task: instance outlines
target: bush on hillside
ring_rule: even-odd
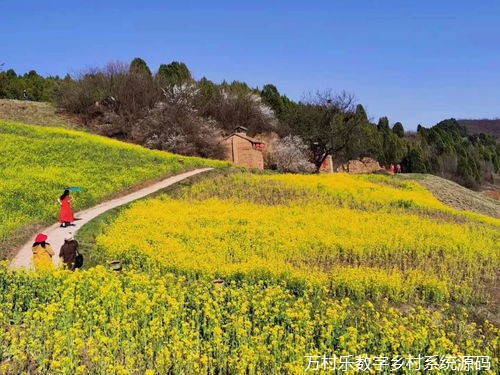
[[[179,154],[197,156],[216,159],[224,159],[224,150],[222,144],[222,133],[214,121],[208,121],[197,116],[195,112],[185,107],[179,106],[169,103],[162,102],[157,104],[144,118],[138,121],[130,134],[130,138],[133,142],[141,144],[149,148],[164,150]]]

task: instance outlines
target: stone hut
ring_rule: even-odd
[[[247,129],[243,127],[237,127],[232,134],[224,139],[224,144],[226,159],[231,161],[238,166],[249,168],[253,168],[264,169],[264,161],[262,151],[264,150],[265,146],[264,142],[260,141],[246,135]]]

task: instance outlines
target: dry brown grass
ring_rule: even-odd
[[[500,190],[496,190],[494,191],[490,191],[484,193],[488,196],[488,197],[498,201],[500,201]]]
[[[44,102],[23,101],[19,100],[0,99],[0,119],[16,122],[20,122],[37,125],[50,126],[81,129],[76,117],[59,112],[52,104]]]
[[[498,218],[500,218],[500,201],[491,198],[485,194],[473,191],[447,179],[432,175],[418,175],[408,174],[403,177],[413,179],[429,190],[442,202],[458,210],[466,210]]]

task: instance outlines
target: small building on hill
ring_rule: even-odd
[[[247,129],[243,127],[237,127],[232,134],[224,139],[224,144],[226,159],[231,161],[238,166],[249,168],[264,169],[264,161],[262,151],[264,150],[265,146],[264,142],[260,141],[246,135]]]

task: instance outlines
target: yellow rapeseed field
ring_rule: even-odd
[[[1,374],[302,374],[308,365],[307,356],[321,357],[348,356],[352,358],[373,356],[389,358],[389,364],[377,373],[420,373],[433,360],[447,360],[449,369],[438,373],[453,374],[450,363],[460,364],[459,357],[489,357],[490,371],[482,367],[480,374],[495,374],[499,330],[488,323],[479,326],[469,322],[465,312],[453,312],[448,304],[433,310],[418,306],[401,313],[383,298],[378,302],[355,302],[347,298],[328,298],[311,289],[298,297],[288,288],[262,280],[258,282],[231,282],[219,287],[203,279],[196,280],[168,273],[161,275],[127,271],[117,274],[100,266],[83,272],[56,271],[47,273],[22,273],[10,271],[3,265],[0,269],[0,366]],[[398,372],[394,358],[419,358],[420,371],[407,371],[407,364]],[[348,372],[337,372],[355,374],[354,367]],[[471,374],[480,373],[474,369]]]
[[[294,176],[290,175],[262,176],[237,174],[229,178],[222,177],[197,184],[182,193],[180,199],[165,197],[139,202],[121,215],[106,233],[98,238],[99,251],[113,258],[120,258],[132,266],[154,272],[162,270],[218,278],[269,278],[285,281],[297,287],[310,283],[328,287],[331,296],[359,299],[385,297],[395,301],[424,300],[430,302],[457,301],[466,303],[483,299],[481,284],[494,280],[500,261],[498,249],[500,220],[475,215],[471,217],[443,206],[427,191],[414,182],[399,182],[390,178],[377,176],[376,183],[367,177],[338,174],[327,176]]]
[[[95,250],[101,259],[122,259],[125,269],[119,272],[100,266],[81,271],[13,271],[0,263],[0,374],[302,374],[312,372],[347,374],[428,374],[498,374],[499,328],[486,320],[473,315],[475,306],[490,307],[487,285],[493,281],[500,262],[498,251],[499,221],[485,216],[455,211],[443,205],[418,184],[391,177],[335,175],[321,176],[233,174],[211,177],[167,195],[135,203],[121,214],[97,239]]]

